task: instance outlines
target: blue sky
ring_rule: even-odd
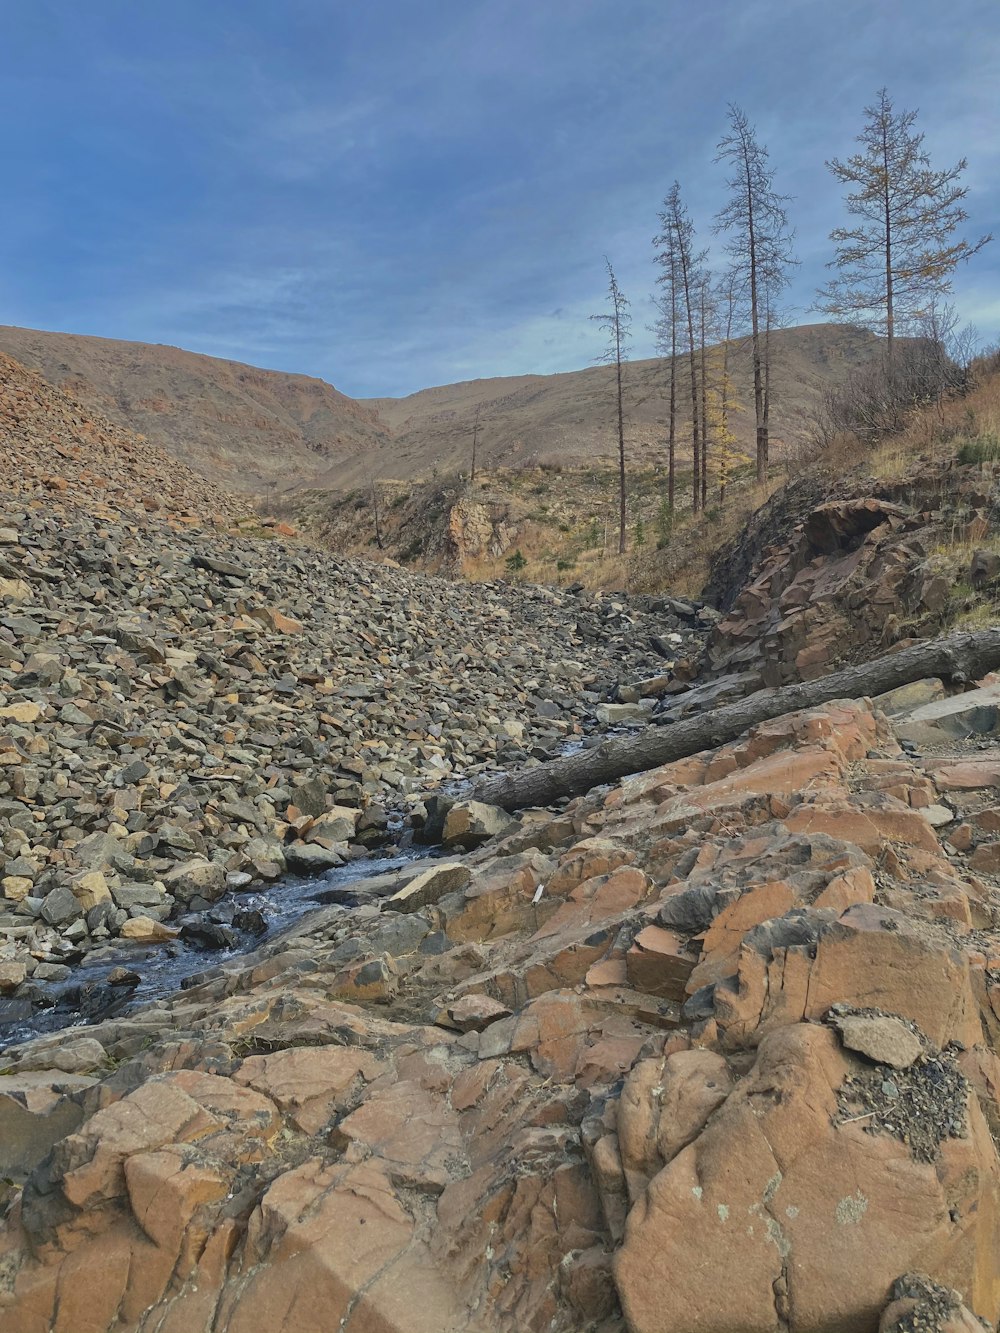
[[[636,355],[650,354],[651,239],[661,198],[677,176],[705,240],[723,196],[722,169],[711,162],[730,100],[745,107],[770,150],[779,188],[790,194],[800,260],[789,302],[803,323],[831,252],[827,233],[842,221],[839,191],[822,162],[849,153],[874,92],[885,83],[899,108],[916,108],[933,162],[942,167],[968,156],[970,235],[1000,228],[1000,3],[990,0],[453,0],[7,0],[0,50],[4,185],[0,222],[0,322],[180,345],[201,352],[324,377],[352,395],[403,394],[431,384],[491,375],[572,370],[596,359],[601,334],[586,316],[603,306],[606,252],[635,311]],[[1000,239],[957,276],[956,303],[990,341],[1000,336]]]

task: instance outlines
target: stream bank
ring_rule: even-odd
[[[435,855],[430,848],[413,848],[356,860],[316,877],[293,877],[233,894],[226,902],[200,915],[200,921],[171,940],[91,951],[64,980],[37,984],[32,996],[0,999],[0,1051],[39,1036],[81,1023],[92,1023],[130,1013],[144,1006],[168,999],[200,976],[277,939],[309,912],[334,904],[348,911],[370,895],[356,892],[362,883],[379,882],[385,893],[394,879],[402,886],[407,877],[400,872]],[[213,925],[219,933],[205,933]]]

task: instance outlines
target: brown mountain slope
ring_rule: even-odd
[[[49,514],[57,503],[79,507],[96,516],[101,514],[135,516],[148,513],[186,525],[227,525],[252,516],[247,499],[233,496],[141,437],[102,416],[0,352],[0,492],[37,508],[40,498]]]
[[[441,473],[469,469],[473,420],[480,406],[479,463],[489,469],[556,463],[569,466],[612,455],[615,447],[615,400],[612,367],[602,365],[564,374],[476,380],[424,390],[405,398],[364,400],[395,433],[391,456],[379,470],[383,477],[427,476],[435,465]],[[772,434],[776,454],[809,438],[826,389],[842,381],[851,370],[871,359],[880,344],[875,334],[849,326],[822,324],[779,330],[772,334],[773,389]],[[649,459],[664,448],[669,361],[653,359],[631,362],[626,369],[626,445],[633,457]],[[751,372],[748,345],[735,343],[730,357],[738,409],[732,423],[741,443],[749,449],[753,438]],[[687,361],[678,364],[679,447],[685,457],[690,436],[690,394]],[[343,477],[341,484],[357,483],[361,478]]]
[[[490,378],[431,388],[402,399],[351,400],[322,380],[256,368],[162,346],[0,326],[0,348],[119,423],[142,433],[173,456],[230,487],[269,496],[307,486],[344,491],[364,485],[370,477],[406,480],[469,470],[473,418],[481,410],[480,467],[516,469],[551,463],[574,467],[612,456],[615,445],[612,369],[603,365],[557,375]],[[813,325],[774,332],[772,435],[776,457],[807,439],[825,390],[874,355],[880,341],[870,333],[847,326]],[[634,459],[655,462],[663,449],[668,363],[656,359],[632,362],[626,372],[627,450]],[[731,355],[736,402],[733,424],[747,450],[753,438],[748,347],[736,344]],[[686,362],[679,366],[679,451],[685,457],[690,413]]]
[[[243,491],[262,491],[287,485],[290,479],[300,484],[330,472],[331,460],[371,449],[385,437],[373,411],[320,379],[266,370],[163,346],[0,326],[0,349],[125,427],[141,432],[166,451],[215,480]]]

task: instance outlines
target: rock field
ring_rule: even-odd
[[[880,1328],[972,1329],[1000,1315],[1000,1163],[994,1137],[1000,1126],[1000,938],[995,880],[970,868],[977,853],[1000,848],[1000,767],[994,751],[921,759],[901,750],[884,712],[861,700],[776,719],[737,741],[576,800],[559,813],[528,812],[474,852],[374,883],[360,908],[324,908],[254,954],[229,960],[168,1003],[11,1049],[0,1085],[0,1134],[13,1180],[0,1252],[4,1333],[133,1329],[161,1333],[330,1329],[447,1333],[540,1330],[652,1333],[868,1333]]]
[[[329,556],[268,530],[266,538],[240,535],[241,506],[119,428],[96,425],[62,395],[7,364],[4,403],[8,470],[19,482],[0,501],[0,932],[0,993],[23,1003],[5,1010],[18,1017],[87,950],[117,937],[140,942],[170,937],[162,923],[212,904],[231,888],[294,873],[319,873],[388,838],[389,824],[420,812],[427,792],[494,766],[525,763],[606,722],[648,719],[673,654],[700,648],[700,629],[690,606],[685,622],[660,605],[501,585],[457,585]],[[629,702],[608,703],[619,687]],[[28,445],[16,463],[14,440]]]
[[[55,955],[119,933],[130,921],[163,920],[177,902],[214,901],[225,889],[227,875],[273,878],[284,870],[322,870],[341,863],[357,831],[378,842],[392,811],[404,812],[429,790],[494,765],[519,764],[592,728],[600,716],[648,717],[642,704],[600,704],[614,684],[661,675],[665,660],[649,646],[653,634],[673,633],[663,616],[612,601],[584,603],[567,595],[490,586],[460,587],[339,560],[303,548],[161,527],[155,520],[116,520],[4,500],[0,505],[0,598],[0,815],[5,819],[0,926],[28,929],[25,938]]]
[[[0,1069],[0,1328],[5,1333],[813,1333],[973,1333],[1000,1320],[1000,679],[960,694],[939,679],[778,717],[732,741],[560,804],[510,815],[467,798],[463,779],[591,741],[600,726],[646,721],[693,677],[712,615],[689,605],[497,585],[459,586],[331,557],[258,520],[175,464],[6,364],[2,440],[9,483],[0,505],[0,1016],[17,1017],[102,956],[134,979],[142,950],[190,929],[208,938],[233,890],[353,864],[351,890],[242,952],[211,954],[174,994],[5,1048]],[[789,570],[742,602],[712,639],[730,675],[689,695],[711,709],[769,663],[783,680],[808,642],[754,656],[748,622],[778,626]],[[835,528],[871,574],[882,543],[911,524],[865,502],[830,512],[790,548],[812,590],[823,562],[805,543]],[[360,859],[415,832],[428,855],[368,876]],[[857,590],[839,571],[836,597],[808,596],[817,644]]]

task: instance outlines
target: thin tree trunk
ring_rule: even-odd
[[[747,216],[752,335],[752,349],[756,438],[756,465],[758,483],[766,480],[769,462],[769,441],[763,407],[763,390],[759,316],[758,271],[752,183],[749,156],[745,148],[744,157],[747,197]]]
[[[894,360],[894,301],[892,259],[892,235],[889,166],[888,128],[884,114],[882,120],[883,159],[883,202],[885,234],[884,238],[885,260],[887,335],[887,363],[890,386],[893,378]]]
[[[472,445],[472,451],[470,483],[474,483],[476,472],[477,448],[480,418],[481,404],[477,404],[474,426]]]
[[[626,551],[626,470],[623,419],[623,400],[621,346],[620,329],[616,318],[616,356],[618,433],[619,455],[619,538],[618,553],[623,556]]]
[[[691,386],[692,437],[693,449],[693,474],[692,507],[694,513],[700,512],[700,441],[696,355],[696,345],[691,297],[691,278],[687,265],[682,258],[682,270],[688,330],[689,355]]]
[[[768,303],[766,310],[765,324],[763,368],[764,383],[763,406],[763,418],[765,430],[769,442],[770,383],[771,364],[770,359],[770,339],[771,323],[770,304]]]
[[[702,284],[700,315],[700,405],[702,445],[701,454],[701,477],[700,482],[702,511],[707,505],[708,441],[707,389],[706,328],[707,282]]]
[[[669,402],[668,461],[668,507],[672,516],[675,502],[676,411],[676,383],[677,323],[676,276],[672,268],[671,277],[671,354]]]
[[[720,433],[723,444],[720,462],[720,483],[719,502],[720,510],[724,508],[730,461],[730,450],[728,424],[728,393],[729,387],[728,372],[732,318],[732,307],[731,302],[727,318],[726,335],[723,344],[722,379],[720,394]]]
[[[379,550],[384,550],[383,540],[381,528],[378,496],[374,478],[371,478],[371,493],[376,543]]]
[[[547,806],[561,799],[729,742],[754,725],[797,710],[816,707],[837,699],[875,696],[924,677],[950,678],[956,685],[980,678],[1000,666],[1000,627],[982,631],[957,634],[912,646],[810,682],[760,691],[727,706],[648,728],[636,735],[607,740],[599,747],[483,782],[473,791],[474,799],[512,811],[529,806]]]

